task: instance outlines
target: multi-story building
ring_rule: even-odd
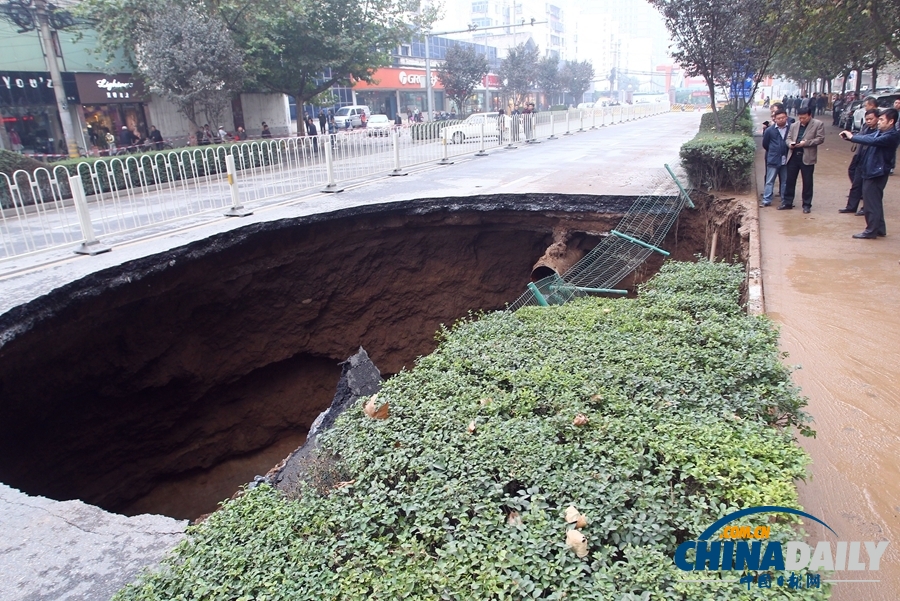
[[[568,18],[574,4],[568,0],[554,0],[547,2],[540,0],[447,0],[444,5],[446,15],[432,27],[434,31],[452,31],[465,30],[473,25],[476,29],[451,35],[457,39],[463,39],[478,44],[486,44],[496,47],[502,51],[525,41],[530,37],[544,55],[550,55],[565,60],[570,59],[573,31],[573,26]],[[504,28],[489,30],[485,28],[500,26]]]

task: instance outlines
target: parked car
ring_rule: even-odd
[[[370,110],[368,106],[360,105],[344,106],[337,110],[334,117],[335,125],[338,130],[346,129],[348,120],[350,123],[350,128],[362,127],[361,114],[370,115]]]
[[[498,118],[497,114],[476,113],[471,115],[460,123],[446,127],[446,139],[458,144],[470,140],[480,140],[483,130],[485,139],[496,139],[499,137]],[[508,124],[504,123],[503,128],[508,130]]]
[[[390,135],[391,130],[395,127],[394,122],[387,117],[387,115],[381,114],[373,114],[368,117],[366,129],[367,129],[367,136],[386,136]]]
[[[895,100],[900,98],[900,93],[886,93],[884,94],[879,94],[875,96],[876,101],[878,108],[892,108]],[[862,127],[864,121],[865,109],[863,105],[862,105],[854,111],[852,122],[852,131],[859,131]]]
[[[863,106],[863,102],[860,100],[855,100],[845,107],[840,116],[839,121],[839,126],[843,129],[848,129],[852,126],[853,116],[856,110]]]
[[[576,108],[581,110],[582,109],[591,109],[595,106],[593,102],[584,103],[583,101],[583,103],[579,103]]]

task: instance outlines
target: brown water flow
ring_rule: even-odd
[[[801,213],[799,182],[794,210],[760,209],[764,289],[768,315],[781,326],[782,348],[790,354],[786,363],[803,366],[793,377],[809,400],[808,410],[815,418],[816,438],[800,441],[812,456],[811,479],[800,487],[801,502],[807,511],[828,523],[844,541],[890,541],[882,560],[880,572],[837,572],[834,579],[880,579],[878,583],[834,583],[833,600],[895,601],[900,598],[900,263],[900,175],[890,178],[885,197],[888,237],[875,240],[854,240],[851,235],[864,230],[864,218],[836,212],[845,205],[849,182],[845,171],[850,159],[849,144],[838,140],[838,129],[826,124],[826,142],[819,149],[812,213]],[[811,541],[830,540],[821,526],[807,523]]]

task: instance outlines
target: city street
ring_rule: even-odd
[[[513,194],[529,192],[634,195],[649,192],[648,183],[662,172],[664,163],[677,161],[679,146],[696,133],[700,113],[680,113],[663,114],[566,136],[533,144],[520,143],[512,151],[498,146],[489,149],[486,157],[465,156],[455,158],[453,165],[438,165],[437,160],[410,170],[410,174],[404,177],[376,176],[353,182],[340,194],[321,193],[318,188],[304,193],[285,193],[248,206],[254,210],[254,215],[240,218],[225,218],[219,210],[194,214],[180,219],[175,227],[170,223],[160,222],[136,231],[100,236],[101,242],[112,247],[112,252],[90,257],[73,255],[75,245],[0,261],[0,313],[92,272],[253,223],[300,215],[323,213],[347,207],[415,199],[491,194]],[[225,207],[230,205],[226,190],[210,191],[211,196],[200,198],[201,189],[195,202],[216,202]]]

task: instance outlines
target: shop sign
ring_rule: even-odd
[[[498,88],[501,86],[501,82],[499,76],[495,74],[488,74],[483,77],[482,83],[482,87],[487,87]]]
[[[17,105],[21,106],[34,105],[56,105],[56,98],[50,73],[38,72],[10,72],[0,71],[0,105]],[[68,101],[77,101],[78,97],[74,85],[64,85]],[[69,84],[64,76],[64,84]]]
[[[144,89],[142,83],[131,74],[106,75],[102,74],[84,74],[80,73],[75,76],[82,104],[99,104],[140,102],[144,101]]]
[[[425,70],[410,69],[382,68],[373,73],[373,83],[357,82],[354,87],[358,89],[386,90],[409,89],[424,89],[426,85],[426,77]],[[444,90],[436,71],[433,69],[431,73],[432,88],[438,90]]]

